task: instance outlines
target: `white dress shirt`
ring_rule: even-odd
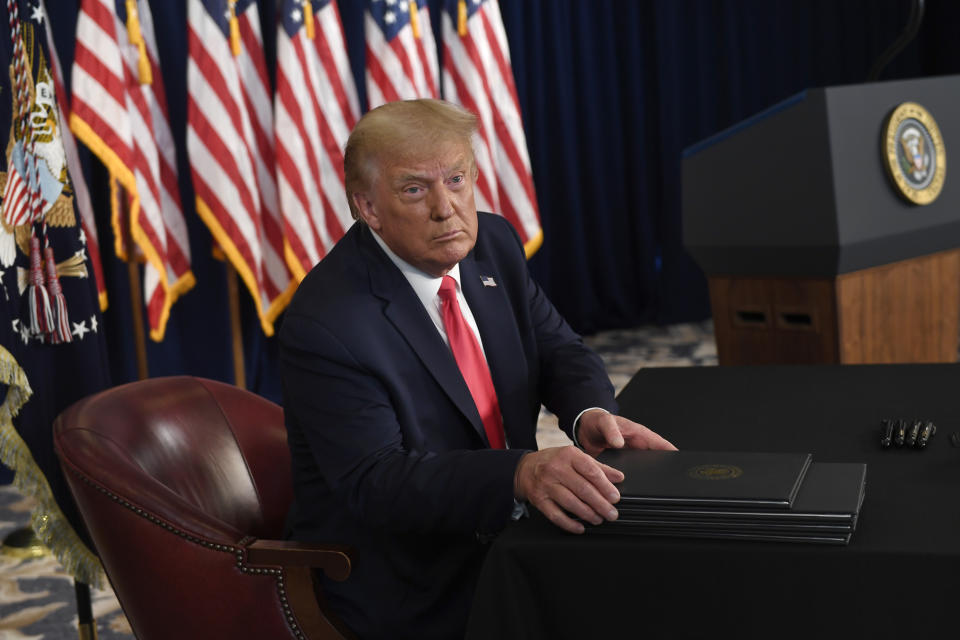
[[[389,258],[398,268],[407,280],[420,300],[444,341],[449,348],[449,342],[443,322],[441,308],[441,301],[438,294],[442,279],[432,276],[413,266],[395,254],[387,245],[378,233],[374,232],[373,237]],[[474,334],[483,352],[483,343],[475,319],[463,294],[460,282],[459,263],[447,273],[457,282],[456,293],[461,312]],[[582,449],[577,437],[580,418],[585,412],[597,407],[592,407],[583,410],[575,419],[572,431],[574,444]]]
[[[375,231],[373,237],[391,260],[406,278],[423,305],[445,343],[449,348],[449,343],[442,317],[441,302],[438,292],[443,278],[437,278],[411,265],[393,252]],[[462,314],[477,340],[483,353],[483,343],[473,314],[462,292],[460,281],[459,263],[447,273],[457,282],[456,291],[458,303]]]

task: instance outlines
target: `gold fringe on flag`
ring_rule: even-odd
[[[232,53],[235,57],[241,55],[241,43],[238,18],[237,19],[235,8],[236,0],[228,0],[229,22],[230,41]]]
[[[31,519],[31,526],[35,534],[51,551],[64,569],[78,581],[100,588],[105,585],[103,568],[98,558],[85,546],[64,516],[53,497],[49,484],[34,460],[28,448],[13,425],[13,420],[33,393],[25,373],[13,357],[4,347],[0,346],[0,381],[8,386],[6,398],[0,408],[0,459],[15,472],[14,485],[25,495],[32,497],[36,503]]]
[[[303,0],[304,23],[306,36],[311,40],[315,39],[315,34],[314,17],[311,0]]]
[[[142,34],[138,17],[138,12],[136,0],[126,0],[126,7],[127,17],[126,26],[130,43],[137,46],[139,54],[138,67],[139,82],[142,84],[152,84],[152,72],[149,59],[146,50],[145,41]]]
[[[458,5],[458,35],[464,38],[467,34],[467,9],[465,0],[459,0]]]
[[[418,6],[416,0],[409,0],[409,10],[412,33],[415,38],[420,38],[420,29],[418,17]]]

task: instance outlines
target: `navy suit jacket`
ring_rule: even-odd
[[[509,450],[489,450],[481,419],[453,357],[409,283],[375,241],[369,228],[357,223],[301,283],[285,315],[280,334],[285,416],[293,464],[294,500],[288,520],[290,539],[344,543],[355,548],[352,576],[344,583],[325,582],[330,604],[361,637],[461,638],[488,537],[509,523],[514,504],[514,469],[523,453],[536,448],[535,431],[541,402],[554,412],[568,433],[575,417],[585,408],[597,406],[616,411],[613,392],[601,361],[568,326],[529,275],[519,238],[505,219],[480,212],[476,246],[460,263],[461,286],[479,329],[500,406]],[[488,276],[496,286],[483,285]]]

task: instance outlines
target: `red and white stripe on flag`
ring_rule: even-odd
[[[2,194],[3,212],[3,219],[6,225],[10,228],[27,224],[30,220],[31,211],[29,205],[30,196],[26,181],[23,176],[26,169],[24,165],[22,152],[18,154],[19,150],[14,148],[7,172],[7,177]],[[18,163],[18,155],[20,159]]]
[[[97,288],[100,310],[105,311],[107,307],[107,291],[101,263],[99,241],[90,195],[79,159],[76,143],[69,126],[63,126],[60,131],[68,168],[75,195],[76,208],[79,213],[80,223],[84,239],[83,243],[89,256]],[[57,100],[58,122],[69,123],[69,110],[62,68],[50,25],[50,20],[43,20],[47,45],[51,58],[51,67],[56,95],[61,98]],[[49,15],[44,5],[44,15]]]
[[[253,0],[188,0],[188,119],[187,140],[197,211],[252,294],[265,335],[273,335],[273,322],[289,301],[296,286],[284,261],[284,240],[274,175],[274,133],[269,81],[265,63],[257,3]]]
[[[426,0],[408,0],[401,2],[391,2],[384,0],[369,0],[365,14],[366,58],[366,78],[369,109],[391,101],[420,98],[439,98],[439,69],[436,46]]]
[[[7,178],[2,194],[3,220],[9,227],[19,226],[35,222],[33,204],[34,187],[38,182],[34,170],[36,164],[29,159],[37,157],[25,149],[22,141],[14,144],[11,150],[11,155]],[[36,193],[38,200],[37,211],[44,212],[54,204],[44,196],[42,188],[37,188]]]
[[[349,134],[359,117],[359,104],[348,58],[343,29],[336,2],[332,0],[282,0],[278,22],[276,92],[274,99],[277,175],[277,186],[284,227],[286,261],[297,282],[331,249],[353,222],[344,190],[343,149]]]
[[[146,259],[144,271],[144,295],[152,339],[162,341],[172,303],[196,283],[191,271],[188,236],[179,196],[174,147],[152,25],[152,17],[147,0],[128,0],[123,6],[112,0],[82,0],[78,17],[72,82],[71,129],[101,160],[109,170],[113,192],[113,222],[117,254],[125,259],[121,214],[128,208],[130,234]],[[122,206],[118,186],[125,190],[126,207]]]
[[[522,120],[510,60],[508,44],[497,0],[446,0],[446,10],[442,12],[443,54],[443,93],[447,100],[460,104],[476,114],[479,119],[478,138],[474,144],[479,173],[475,195],[478,208],[502,215],[511,222],[522,238],[528,258],[541,246],[543,237]]]

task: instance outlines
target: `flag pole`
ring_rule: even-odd
[[[242,330],[239,307],[238,276],[232,264],[228,260],[226,261],[229,308],[232,339],[232,346],[235,381],[235,385],[242,389],[246,389],[244,357],[243,349]]]
[[[135,348],[138,380],[143,380],[149,378],[143,311],[142,307],[143,303],[142,289],[140,283],[140,264],[132,257],[127,263],[132,315],[132,321],[134,332]],[[129,240],[129,232],[127,232],[127,246],[130,247]]]
[[[74,579],[74,583],[78,614],[78,628],[79,640],[97,640],[96,621],[93,615],[91,593],[89,584]]]

